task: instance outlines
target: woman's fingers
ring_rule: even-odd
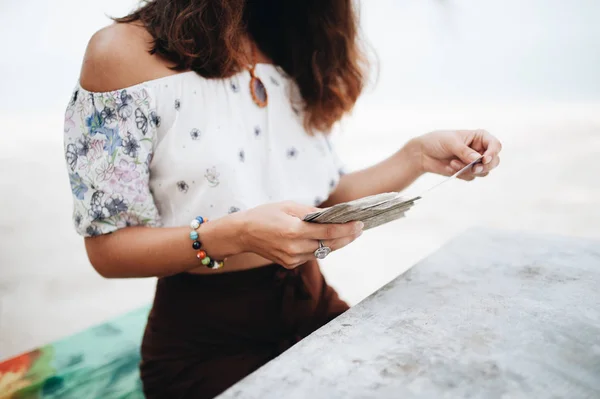
[[[327,224],[309,223],[303,222],[300,233],[300,238],[306,238],[314,240],[334,240],[340,238],[352,236],[362,231],[364,224],[358,221],[356,222],[351,222],[340,224]]]
[[[282,203],[282,209],[288,214],[296,217],[301,219],[308,214],[322,210],[322,209],[313,206],[309,206],[296,203],[290,201]]]
[[[424,165],[425,169],[433,173],[439,174],[443,176],[452,176],[457,170],[455,170],[451,162],[450,164],[446,161],[442,161],[437,159],[431,158],[427,158],[429,159],[424,160]]]
[[[485,130],[476,130],[474,138],[469,146],[462,140],[453,141],[449,143],[449,147],[455,156],[465,165],[475,160],[480,156],[480,152],[483,152],[482,165],[489,165],[498,155],[502,148],[501,142],[491,134]],[[483,171],[479,173],[487,173]],[[478,152],[479,149],[483,150]],[[490,169],[486,170],[489,172]]]
[[[457,160],[453,160],[450,162],[450,166],[452,169],[454,174],[455,173],[459,171],[467,165],[461,161]]]
[[[490,172],[492,170],[498,166],[500,162],[500,158],[497,156],[492,159],[491,163],[485,164],[478,164],[473,166],[472,170],[468,173],[460,174],[459,178],[463,180],[470,181],[477,177],[483,177],[487,176]]]
[[[483,130],[479,133],[481,136],[481,141],[485,149],[484,156],[482,162],[485,165],[490,164],[498,155],[502,148],[501,142],[495,137],[488,132]]]
[[[448,143],[448,147],[453,155],[466,165],[470,163],[475,161],[481,157],[481,154],[470,147],[462,140],[457,135]]]
[[[460,179],[466,181],[471,181],[475,179],[475,175],[474,175],[471,173],[464,173],[460,175],[459,174],[458,179]]]
[[[284,246],[277,256],[276,262],[287,268],[294,268],[308,261],[316,259],[314,253],[319,247],[319,240],[304,239],[291,242],[288,245]],[[323,240],[323,245],[328,247],[333,251],[343,248],[358,238],[362,234],[362,230],[352,235],[331,240]]]
[[[335,239],[327,240],[321,240],[324,246],[326,246],[330,248],[334,251],[344,247],[358,238],[362,234],[362,230],[351,235]],[[293,252],[300,253],[304,255],[309,254],[313,254],[315,250],[319,249],[319,239],[307,239],[293,244]]]
[[[476,169],[480,167],[479,163],[475,165],[469,170],[467,170],[456,177],[466,181],[472,181],[476,177],[483,177],[483,175],[477,174],[475,172]],[[456,174],[458,172],[468,165],[458,160],[451,160],[450,165]]]
[[[500,162],[500,158],[496,155],[489,163],[485,164],[479,164],[474,166],[473,170],[473,174],[478,177],[486,175],[493,169],[498,166]]]

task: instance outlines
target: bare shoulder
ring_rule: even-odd
[[[172,74],[172,72],[162,60],[149,53],[152,42],[152,37],[143,27],[132,24],[115,23],[100,30],[93,35],[88,44],[84,58],[80,78],[80,83],[83,88],[90,91],[102,92],[115,90]]]

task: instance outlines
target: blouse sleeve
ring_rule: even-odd
[[[151,97],[149,89],[141,86],[105,93],[90,93],[78,85],[66,110],[64,132],[64,149],[74,203],[73,222],[78,233],[86,237],[109,233],[126,226],[160,226],[160,217],[149,188],[150,165],[157,137],[156,130],[161,120],[156,114],[155,100]]]

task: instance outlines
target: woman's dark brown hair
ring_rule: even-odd
[[[174,64],[174,70],[192,70],[207,78],[220,78],[230,76],[240,71],[247,62],[247,57],[243,51],[243,35],[249,35],[264,54],[296,81],[305,105],[305,125],[307,129],[327,132],[344,114],[352,109],[364,85],[367,64],[359,46],[357,14],[352,0],[148,0],[138,10],[115,21],[123,23],[135,22],[143,24],[155,41],[150,53],[159,55]]]

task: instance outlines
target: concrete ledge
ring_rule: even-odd
[[[600,242],[583,239],[525,234],[505,231],[474,229],[464,233],[345,313],[225,392],[221,398],[453,398],[509,398],[558,397],[579,398],[600,397]]]

